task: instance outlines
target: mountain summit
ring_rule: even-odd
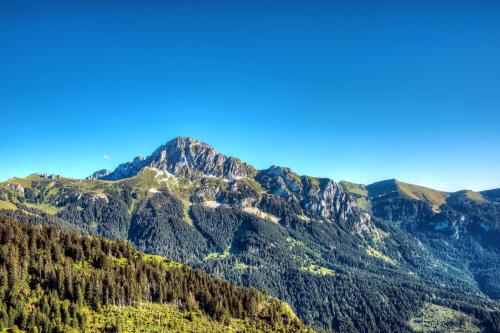
[[[0,214],[27,223],[51,223],[63,230],[76,230],[88,235],[129,241],[145,253],[164,256],[246,287],[254,287],[289,303],[293,311],[306,323],[330,332],[420,332],[428,317],[436,331],[500,332],[500,190],[443,192],[392,179],[366,185],[298,174],[289,168],[275,165],[261,171],[235,158],[223,155],[207,144],[190,138],[178,137],[160,146],[148,157],[138,157],[117,167],[114,171],[99,170],[85,181],[35,173],[25,178],[13,178],[0,184]],[[65,276],[84,273],[78,265],[69,264],[67,269],[60,266]],[[119,269],[126,269],[131,261],[121,261],[124,253],[109,259]],[[244,309],[262,306],[246,302],[240,311],[238,303],[232,316],[242,318]],[[50,279],[41,279],[34,274],[30,287],[51,285]],[[211,302],[206,307],[217,314],[224,302]],[[101,259],[87,256],[86,260],[101,269]],[[73,250],[75,243],[72,237],[65,243]],[[120,284],[130,286],[128,277],[120,280]],[[0,234],[2,239],[15,240],[12,236]],[[196,308],[196,302],[187,302],[189,309]],[[104,293],[104,302],[115,301]],[[76,263],[80,263],[83,255],[77,254]],[[89,243],[82,248],[99,248]],[[8,260],[19,262],[16,254]],[[168,298],[177,302],[175,294]]]
[[[177,137],[156,149],[151,155],[146,158],[138,156],[132,161],[119,165],[112,173],[95,173],[91,176],[95,179],[114,180],[128,178],[136,175],[142,170],[147,167],[155,168],[159,170],[168,172],[176,176],[181,176],[193,178],[199,175],[212,176],[232,180],[245,177],[254,176],[256,172],[255,168],[233,157],[228,157],[220,153],[212,147],[205,143],[188,137]]]
[[[250,205],[257,205],[265,194],[265,198],[282,198],[286,203],[297,207],[297,213],[307,219],[312,218],[333,221],[346,221],[351,217],[353,221],[357,221],[360,231],[374,233],[374,228],[368,226],[370,217],[365,214],[356,214],[357,208],[350,195],[333,180],[298,175],[289,168],[273,166],[268,169],[258,171],[252,166],[234,157],[228,157],[207,144],[189,137],[177,137],[156,149],[148,158],[137,157],[132,161],[119,165],[114,171],[100,170],[92,174],[88,179],[117,180],[129,178],[137,175],[147,168],[151,168],[193,181],[203,178],[217,178],[224,181],[222,186],[213,185],[205,179],[202,183],[196,185],[197,189],[191,199],[197,201],[206,201],[207,192],[211,200],[226,204],[230,203],[244,207]]]

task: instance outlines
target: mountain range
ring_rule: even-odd
[[[286,167],[274,166],[261,171],[235,157],[226,156],[207,144],[191,138],[180,137],[163,144],[148,157],[138,157],[112,170],[98,170],[86,179],[70,179],[55,175],[34,174],[25,178],[12,178],[0,184],[0,215],[31,224],[48,223],[64,230],[72,230],[89,236],[128,240],[139,250],[149,254],[160,255],[244,287],[252,287],[288,303],[302,321],[318,330],[341,332],[432,332],[437,331],[500,332],[500,189],[479,192],[463,191],[448,193],[394,180],[386,180],[367,185],[301,175]]]

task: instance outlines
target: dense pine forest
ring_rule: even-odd
[[[211,322],[222,323],[220,327],[214,326],[213,330],[228,330],[232,327],[241,332],[267,331],[296,332],[307,330],[290,310],[279,301],[263,295],[255,290],[237,287],[227,282],[212,278],[201,271],[188,268],[157,256],[146,255],[134,249],[129,242],[118,240],[113,241],[94,237],[84,237],[75,232],[62,231],[54,226],[25,224],[0,215],[0,328],[33,332],[62,332],[74,329],[82,331],[96,331],[96,318],[103,313],[108,315],[120,308],[140,308],[145,304],[157,304],[173,307],[187,319],[193,321],[199,317],[205,317],[208,323],[205,329],[209,330]],[[121,331],[119,318],[100,329],[111,332]],[[173,320],[157,328],[157,332],[168,329],[175,330],[177,323]]]

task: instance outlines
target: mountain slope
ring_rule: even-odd
[[[72,329],[91,332],[104,331],[134,330],[160,332],[165,330],[182,332],[189,331],[215,332],[240,330],[247,331],[307,331],[305,327],[285,305],[276,300],[249,289],[238,288],[226,282],[210,278],[207,274],[190,269],[157,256],[146,255],[135,250],[129,243],[80,236],[73,232],[58,231],[55,227],[42,227],[19,223],[0,215],[0,328],[16,327],[31,332],[67,331]]]
[[[114,180],[73,180],[55,176],[34,175],[23,179],[14,178],[0,185],[0,200],[6,203],[2,214],[33,223],[46,222],[92,235],[131,240],[140,250],[168,257],[244,286],[255,287],[289,303],[303,321],[329,331],[354,332],[408,332],[412,330],[411,320],[434,306],[461,312],[479,326],[492,331],[499,321],[499,303],[487,297],[495,297],[497,266],[488,271],[484,266],[499,259],[493,251],[483,251],[486,232],[476,235],[467,228],[459,230],[459,240],[452,237],[454,230],[439,229],[439,216],[459,221],[458,208],[471,207],[462,213],[472,222],[480,212],[484,226],[493,226],[498,215],[491,204],[497,192],[481,194],[486,201],[467,201],[472,195],[449,194],[395,181],[367,186],[295,174],[291,169],[277,166],[258,171],[239,161],[237,167],[226,167],[231,159],[192,139],[178,138],[161,147],[135,167],[118,167],[114,174],[118,179],[127,174],[131,177]],[[461,254],[468,245],[480,250]],[[493,246],[494,238],[490,238],[489,246]],[[480,223],[470,223],[484,229]]]
[[[395,192],[399,195],[418,201],[424,201],[430,204],[434,211],[439,211],[440,206],[445,203],[446,199],[449,195],[449,193],[438,191],[428,188],[422,186],[405,183],[394,179],[375,183],[366,187],[368,193],[371,198],[383,196],[390,196]]]
[[[118,166],[114,171],[109,173],[104,170],[93,174],[91,177],[96,179],[111,180],[115,180],[132,177],[138,174],[138,172],[147,167],[155,168],[161,171],[166,171],[173,175],[191,178],[195,177],[200,174],[213,176],[226,179],[236,179],[249,176],[253,176],[256,172],[254,168],[233,157],[227,157],[205,143],[190,138],[178,137],[161,146],[156,150],[147,158],[137,157],[131,162],[125,163]]]
[[[480,290],[495,299],[500,299],[500,263],[498,254],[500,234],[500,204],[498,197],[499,189],[480,192],[466,191],[460,191],[453,193],[440,192],[415,185],[407,184],[393,180],[388,180],[366,186],[367,191],[363,193],[364,199],[371,208],[372,215],[398,225],[424,243],[435,256],[461,272],[470,275]]]

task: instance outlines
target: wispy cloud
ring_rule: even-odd
[[[103,155],[103,158],[107,160],[110,160],[111,158],[111,157],[107,155]]]

